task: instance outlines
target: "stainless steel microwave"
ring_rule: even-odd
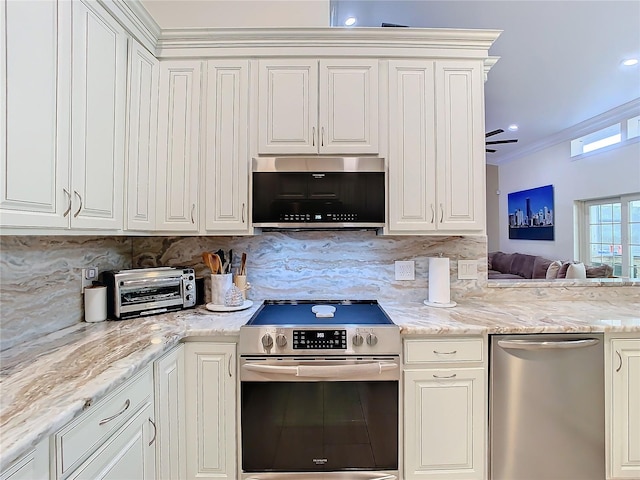
[[[252,221],[254,226],[266,229],[329,229],[352,228],[373,229],[383,227],[385,223],[385,170],[384,159],[379,157],[262,157],[252,159]]]

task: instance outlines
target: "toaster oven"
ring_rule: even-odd
[[[196,306],[196,291],[195,272],[192,268],[158,267],[150,268],[109,271],[103,272],[102,281],[107,287],[107,311],[110,318],[123,319],[163,313]]]

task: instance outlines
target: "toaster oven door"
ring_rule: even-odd
[[[171,278],[164,278],[137,280],[127,280],[120,282],[119,289],[119,317],[130,316],[140,314],[144,314],[145,311],[152,310],[178,308],[182,306],[183,302],[183,283],[181,277],[173,277]]]

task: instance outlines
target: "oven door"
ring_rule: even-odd
[[[377,357],[242,357],[240,366],[242,470],[244,479],[283,479],[346,478],[374,480],[398,478],[399,388],[400,364],[398,356]]]

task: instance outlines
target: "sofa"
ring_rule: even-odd
[[[545,279],[549,280],[559,278],[559,279],[604,278],[610,277],[613,271],[612,267],[608,265],[588,266],[578,262],[552,260],[539,256],[517,253],[506,253],[498,251],[489,253],[488,258],[488,279]]]

